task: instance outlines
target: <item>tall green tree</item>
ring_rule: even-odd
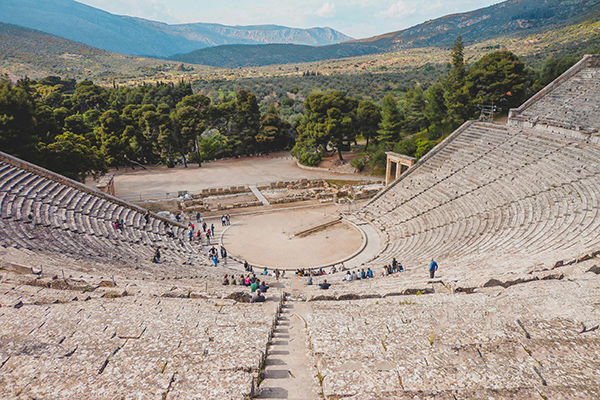
[[[235,108],[232,117],[228,135],[233,147],[233,151],[237,154],[251,154],[257,151],[257,147],[256,136],[259,134],[261,117],[256,96],[250,92],[245,90],[241,90],[237,92],[235,100]]]
[[[447,119],[447,109],[444,96],[445,94],[443,86],[441,82],[437,82],[429,87],[425,96],[425,108],[424,113],[429,123],[429,132],[431,137],[435,139],[439,138],[444,133],[445,127],[444,121]]]
[[[473,111],[470,108],[471,104],[468,92],[466,88],[466,68],[464,62],[464,47],[461,36],[458,36],[453,45],[451,52],[451,62],[452,68],[444,82],[445,90],[445,100],[447,111],[447,122],[452,129],[458,126],[468,119]]]
[[[378,105],[371,101],[365,100],[359,100],[356,114],[357,130],[366,140],[366,147],[368,148],[370,139],[377,139],[378,130],[378,126],[381,121],[381,109]]]
[[[530,76],[524,65],[516,55],[508,51],[500,51],[487,54],[475,63],[471,67],[466,79],[466,88],[470,98],[475,105],[480,104],[488,105],[493,104],[501,106],[506,111],[512,107],[516,107],[521,104],[530,93],[531,81]]]
[[[315,143],[323,149],[330,146],[336,150],[340,161],[343,161],[342,151],[344,144],[353,141],[356,134],[356,112],[358,101],[354,98],[347,96],[342,92],[338,91],[334,91],[325,94],[319,93],[310,95],[305,102],[305,113],[298,129],[301,136],[307,136],[314,139]]]
[[[35,161],[35,146],[37,139],[34,134],[36,130],[36,116],[35,104],[30,94],[23,88],[14,85],[4,78],[0,78],[0,149],[15,156]]]
[[[128,143],[124,141],[122,135],[124,127],[119,113],[114,110],[108,110],[102,114],[99,121],[100,125],[96,135],[102,145],[100,149],[106,158],[105,158],[108,165],[116,166],[123,165]]]
[[[171,115],[175,128],[175,134],[177,138],[178,148],[183,158],[185,167],[187,167],[186,154],[192,150],[196,151],[199,166],[201,166],[201,161],[198,143],[198,138],[208,127],[211,110],[211,99],[202,95],[190,95],[183,98],[177,105],[174,112]]]
[[[288,132],[291,126],[280,118],[278,109],[274,104],[270,104],[262,118],[260,131],[256,138],[257,145],[259,150],[265,152],[280,150],[286,147],[288,143]]]
[[[105,89],[88,80],[84,80],[76,84],[75,90],[72,99],[74,111],[84,113],[89,110],[94,109],[100,110],[108,108],[108,95]]]
[[[428,121],[425,112],[426,103],[425,98],[425,94],[420,86],[415,86],[408,90],[404,97],[404,108],[406,117],[405,124],[405,130],[410,133],[415,133],[425,129],[428,125]]]
[[[400,139],[402,129],[404,122],[404,117],[399,109],[397,101],[393,95],[389,94],[384,97],[382,101],[382,110],[381,114],[382,116],[381,121],[379,124],[378,137],[380,142],[384,143],[388,147],[392,145]]]
[[[88,174],[98,174],[106,171],[103,154],[95,147],[90,145],[89,141],[85,137],[69,132],[66,132],[56,137],[54,142],[48,145],[43,145],[42,148],[46,161],[46,166],[50,169],[71,178],[81,181],[83,181]]]

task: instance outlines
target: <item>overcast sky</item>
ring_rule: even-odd
[[[356,38],[363,38],[406,28],[422,22],[448,14],[472,10],[500,2],[497,0],[311,0],[133,0],[77,0],[83,3],[117,14],[134,16],[171,23],[208,22],[231,25],[273,24],[296,27],[328,26]]]

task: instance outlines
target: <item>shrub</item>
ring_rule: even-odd
[[[365,167],[367,162],[366,157],[357,157],[350,162],[351,166],[355,168],[359,171],[363,171],[364,167]]]
[[[318,148],[317,149],[316,142],[312,139],[305,139],[307,140],[298,141],[292,149],[290,154],[299,160],[300,164],[307,166],[317,166],[322,159],[322,155]]]
[[[370,166],[374,167],[372,168],[377,168],[377,167],[385,169],[386,167],[387,160],[387,156],[384,150],[380,149],[372,155],[369,161]]]
[[[422,157],[435,146],[435,142],[434,142],[430,140],[419,140],[417,143],[417,149],[415,153],[415,158],[419,159]]]
[[[395,144],[394,148],[394,152],[401,154],[410,156],[414,156],[417,150],[417,146],[414,139],[413,138],[410,138],[402,140]]]

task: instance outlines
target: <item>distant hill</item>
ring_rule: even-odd
[[[253,46],[217,46],[171,57],[171,59],[193,63],[224,67],[243,67],[325,60],[379,53],[391,52],[409,48],[428,47],[449,47],[458,35],[462,35],[464,43],[471,44],[505,36],[523,36],[556,29],[580,22],[600,13],[600,0],[509,0],[488,7],[465,13],[450,15],[426,22],[407,29],[370,38],[320,47],[267,45]]]
[[[92,79],[99,83],[111,84],[115,78],[118,82],[138,81],[143,79],[154,80],[166,80],[174,76],[184,75],[188,76],[196,72],[210,72],[208,68],[197,66],[182,65],[178,62],[116,54],[38,31],[13,25],[0,23],[0,73],[6,74],[13,80],[26,76],[35,79],[51,75],[58,75],[66,78],[85,79]]]
[[[387,51],[413,47],[442,46],[451,46],[457,36],[461,35],[466,44],[477,43],[500,36],[513,35],[522,35],[554,29],[580,22],[589,18],[591,14],[600,12],[600,0],[509,0],[491,6],[464,13],[449,15],[423,23],[407,29],[357,41],[363,43],[368,43]]]
[[[232,44],[288,43],[321,46],[353,39],[330,28],[318,28],[302,29],[271,25],[245,26],[230,26],[200,23],[173,25],[138,18],[116,15],[70,0],[0,0],[0,22],[27,27],[109,51],[132,55],[164,57],[213,46]]]
[[[277,64],[300,63],[365,55],[379,52],[378,48],[368,43],[354,43],[352,44],[341,44],[319,47],[313,46],[286,44],[254,45],[225,45],[198,50],[190,53],[173,56],[169,59],[189,63],[226,68],[247,67],[253,67]]]

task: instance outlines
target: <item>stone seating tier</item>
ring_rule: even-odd
[[[144,219],[144,211],[114,202],[109,199],[36,173],[12,164],[10,158],[0,159],[0,223],[4,232],[11,233],[0,236],[0,245],[5,247],[14,246],[39,251],[55,251],[82,257],[92,257],[96,259],[120,260],[125,264],[137,263],[141,260],[150,260],[157,246],[163,252],[164,258],[172,262],[187,263],[194,259],[201,264],[206,262],[206,258],[199,245],[189,243],[185,234],[186,230],[183,226],[160,219],[152,215],[147,225]],[[115,229],[114,220],[124,220],[124,230]],[[175,238],[170,238],[165,234],[168,226],[173,227]]]
[[[524,268],[539,262],[553,262],[553,258],[564,258],[600,247],[599,213],[600,149],[593,143],[556,134],[551,135],[532,129],[526,130],[483,123],[473,123],[449,144],[405,178],[398,181],[384,195],[377,198],[356,214],[360,218],[368,221],[381,230],[388,241],[387,247],[369,265],[378,266],[388,264],[395,256],[409,268],[422,268],[432,256],[447,269],[462,269],[476,275],[493,271],[499,263],[517,265]]]

